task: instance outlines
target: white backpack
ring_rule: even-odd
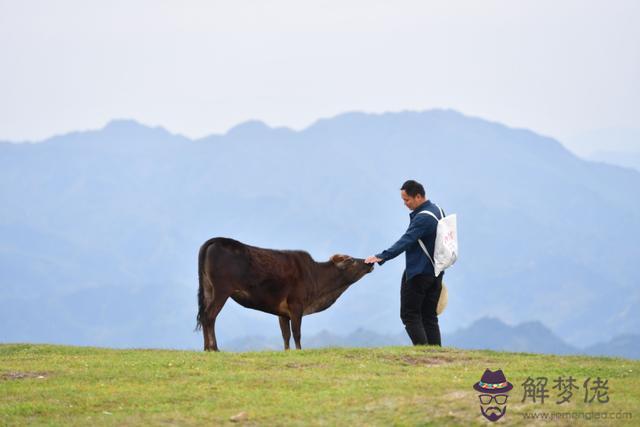
[[[437,227],[434,250],[433,260],[422,240],[418,239],[419,244],[433,265],[436,278],[441,272],[455,263],[458,257],[457,225],[456,214],[452,214],[445,217],[442,209],[438,207],[442,219],[439,220],[432,212],[425,210],[418,213],[421,214],[427,214],[432,216],[437,222]]]

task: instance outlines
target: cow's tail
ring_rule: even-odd
[[[207,250],[210,242],[209,241],[202,245],[199,251],[198,262],[198,278],[199,282],[198,297],[198,311],[197,318],[196,331],[202,328],[202,323],[205,316],[206,305],[205,300],[203,284],[204,276],[204,261]]]

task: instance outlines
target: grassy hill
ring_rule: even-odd
[[[465,351],[449,348],[390,347],[371,349],[327,349],[284,352],[222,353],[157,350],[126,350],[27,344],[0,344],[0,425],[50,424],[55,425],[211,425],[236,423],[254,425],[487,425],[480,413],[477,394],[472,388],[486,368],[502,369],[514,388],[509,394],[506,416],[497,422],[512,425],[546,424],[542,420],[524,419],[525,413],[565,412],[584,413],[606,412],[611,414],[631,412],[632,419],[600,421],[596,424],[631,425],[640,418],[640,362],[623,359],[568,356],[554,356],[484,351]],[[584,403],[583,381],[598,377],[608,381],[608,403]],[[528,377],[548,377],[548,397],[543,404],[528,399],[523,403],[524,391],[522,384]],[[558,390],[553,389],[553,378],[575,377],[578,388],[568,403],[556,404]],[[576,420],[562,419],[553,424],[575,425]],[[230,419],[241,413],[238,420]]]

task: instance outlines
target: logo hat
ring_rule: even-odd
[[[513,385],[507,381],[505,376],[502,370],[498,370],[494,372],[486,369],[482,376],[480,381],[473,385],[473,388],[477,391],[482,393],[497,394],[505,393],[512,389]]]

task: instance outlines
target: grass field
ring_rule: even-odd
[[[640,362],[621,359],[455,350],[448,348],[389,347],[372,349],[326,349],[283,352],[219,353],[155,350],[123,350],[45,345],[3,344],[0,348],[0,425],[207,425],[230,424],[259,425],[515,425],[640,425]],[[496,423],[490,423],[481,416],[477,394],[472,388],[486,368],[502,369],[514,388],[509,394],[506,415]],[[522,385],[527,378],[548,377],[548,396],[544,404],[525,399]],[[557,419],[552,422],[524,418],[525,413],[583,413],[582,417],[596,417],[595,413],[606,412],[613,420]],[[608,382],[600,397],[609,399],[608,403],[584,403],[583,381],[599,377]],[[578,388],[569,402],[557,405],[559,390],[553,388],[555,377],[574,377]]]

